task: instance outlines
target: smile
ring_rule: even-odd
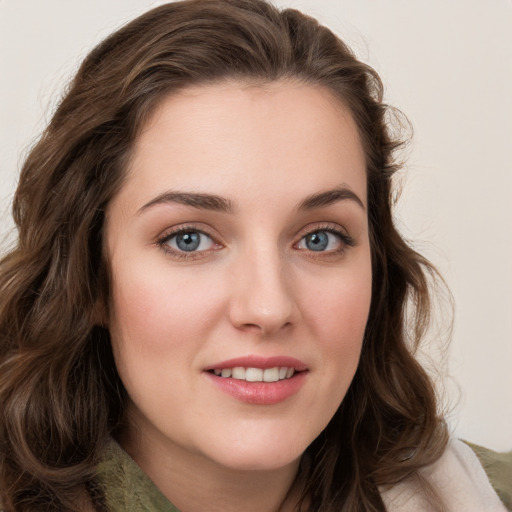
[[[273,405],[287,400],[298,393],[307,380],[310,369],[305,363],[293,357],[285,356],[264,357],[253,355],[222,361],[205,368],[203,373],[214,386],[222,392],[239,401],[252,405]]]
[[[252,367],[244,367],[239,366],[231,368],[214,369],[213,372],[216,376],[220,376],[226,378],[231,378],[239,380],[243,380],[249,382],[275,382],[291,378],[295,374],[295,369],[292,367],[274,367],[265,369]]]

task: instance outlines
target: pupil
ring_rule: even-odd
[[[321,251],[325,250],[328,244],[328,237],[327,233],[320,231],[321,232],[312,233],[306,237],[306,245],[310,250],[317,251]]]
[[[192,233],[185,233],[177,235],[176,242],[179,249],[188,252],[196,250],[198,248],[200,241],[200,237],[199,233],[190,232]]]

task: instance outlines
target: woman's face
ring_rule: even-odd
[[[111,307],[108,322],[118,371],[130,398],[128,430],[152,445],[151,453],[157,457],[173,453],[202,459],[233,469],[274,469],[293,464],[331,419],[345,395],[357,368],[371,299],[371,270],[366,198],[365,159],[355,124],[346,108],[327,91],[319,87],[284,81],[255,86],[231,82],[192,88],[166,98],[139,135],[124,186],[108,207],[106,242],[112,277]]]

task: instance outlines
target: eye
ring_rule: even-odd
[[[296,247],[299,249],[317,252],[335,252],[342,251],[345,247],[354,245],[354,242],[350,236],[337,230],[331,229],[318,229],[307,234],[301,238]]]
[[[300,249],[305,249],[317,252],[337,249],[341,245],[341,241],[339,235],[323,230],[319,230],[308,234],[301,239],[297,247]]]
[[[167,248],[177,252],[183,252],[187,253],[207,251],[216,247],[216,244],[210,236],[200,231],[188,229],[179,231],[165,237],[160,243],[163,246],[167,246]]]

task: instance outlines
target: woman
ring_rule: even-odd
[[[391,215],[393,152],[401,143],[390,136],[390,111],[383,105],[380,78],[327,29],[294,10],[280,12],[264,2],[250,0],[193,0],[164,5],[135,20],[102,42],[85,60],[48,127],[24,165],[14,203],[14,216],[19,232],[19,243],[1,262],[0,460],[3,499],[6,510],[319,510],[461,510],[504,510],[469,449],[449,439],[430,380],[409,351],[419,343],[429,317],[428,279],[435,271],[397,233]],[[406,304],[415,306],[412,330],[405,321]]]

